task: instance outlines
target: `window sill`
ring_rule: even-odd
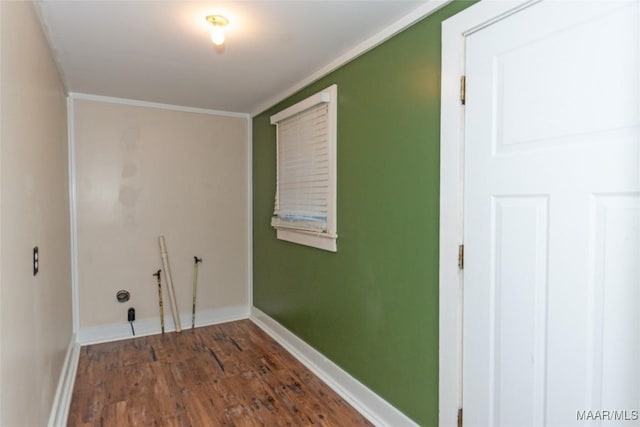
[[[337,252],[337,235],[327,235],[329,234],[311,232],[286,228],[276,228],[277,232],[277,239],[313,247],[333,252]]]

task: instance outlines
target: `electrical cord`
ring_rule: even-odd
[[[135,320],[135,309],[132,307],[128,309],[127,317],[130,324],[133,336],[135,336],[135,332],[134,328],[133,323]]]

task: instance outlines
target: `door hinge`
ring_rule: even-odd
[[[457,421],[457,425],[458,427],[462,427],[463,425],[463,410],[461,407],[458,411]]]
[[[458,265],[459,269],[463,269],[464,267],[464,244],[460,244],[458,248]]]
[[[461,105],[465,105],[466,101],[466,76],[462,75],[460,79],[460,99]]]

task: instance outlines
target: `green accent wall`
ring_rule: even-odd
[[[440,92],[441,22],[473,3],[469,1],[455,1],[377,47],[347,64],[253,119],[253,304],[272,317],[418,423],[425,426],[436,426],[438,417],[438,280]],[[268,121],[271,115],[334,83],[338,85],[337,198],[338,252],[334,253],[278,240],[270,222],[274,203],[276,162],[275,129]]]

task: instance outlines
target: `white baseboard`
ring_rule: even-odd
[[[94,344],[133,338],[130,324],[125,322],[114,324],[107,324],[84,328],[81,328],[78,334],[77,341],[80,345]],[[249,307],[245,305],[204,310],[196,313],[196,327],[208,326],[210,325],[249,318]],[[161,334],[160,317],[155,318],[139,320],[134,322],[136,337]],[[191,313],[181,313],[180,320],[182,329],[187,329],[191,328]],[[175,326],[171,315],[165,315],[165,332],[170,332],[175,331]]]
[[[346,401],[376,426],[391,426],[396,427],[417,426],[417,424],[401,412],[312,347],[269,316],[255,307],[251,307],[250,319],[274,339],[342,397]]]
[[[80,346],[76,341],[76,336],[73,335],[66,353],[55,394],[48,422],[48,427],[63,427],[67,425],[67,419],[73,391],[80,353]]]

